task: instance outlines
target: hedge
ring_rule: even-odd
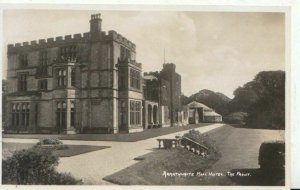
[[[285,142],[283,141],[271,141],[267,142],[263,142],[260,147],[259,152],[259,164],[262,170],[267,171],[280,171],[284,170],[285,166]]]
[[[61,140],[57,139],[46,138],[44,139],[40,139],[40,141],[36,144],[39,145],[56,145],[63,144],[63,142]]]

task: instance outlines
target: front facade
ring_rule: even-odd
[[[155,123],[162,124],[161,114],[158,114],[161,106],[160,102],[146,99],[143,93],[144,81],[142,75],[142,64],[135,61],[135,45],[124,37],[114,31],[109,31],[108,34],[102,31],[100,14],[91,15],[89,32],[82,34],[68,35],[64,37],[49,38],[45,40],[26,42],[8,46],[8,61],[7,92],[5,108],[6,126],[5,132],[32,133],[122,133],[142,131],[148,123]],[[152,109],[158,109],[156,118],[151,117],[145,112],[147,105],[152,101]]]
[[[50,38],[46,40],[32,41],[29,46],[28,42],[8,46],[8,92],[6,108],[7,112],[7,130],[22,132],[62,132],[73,133],[80,132],[115,133],[123,131],[127,132],[131,128],[142,128],[141,107],[142,102],[141,75],[141,64],[135,61],[135,45],[119,34],[114,31],[109,31],[107,35],[101,28],[101,19],[99,14],[91,16],[89,33],[70,35],[63,37]]]

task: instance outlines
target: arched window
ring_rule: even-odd
[[[66,86],[66,81],[67,83],[66,78],[66,69],[59,69],[58,72],[58,79],[57,77],[58,85],[59,87],[63,87]]]
[[[11,122],[12,126],[15,126],[28,127],[30,122],[29,123],[30,115],[30,103],[26,102],[27,103],[13,103],[12,106],[12,113]]]

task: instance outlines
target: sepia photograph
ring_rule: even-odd
[[[286,56],[287,14],[283,11],[230,11],[162,10],[54,9],[7,9],[2,12],[2,150],[2,185],[99,185],[114,186],[118,185],[179,186],[276,186],[283,187],[287,186],[286,171],[286,77],[287,63]]]

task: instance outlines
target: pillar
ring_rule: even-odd
[[[66,104],[67,107],[65,108],[67,109],[66,112],[66,133],[69,134],[75,134],[75,128],[73,127],[71,127],[71,101],[72,100],[68,99],[66,101],[67,106]]]
[[[34,102],[30,102],[30,106],[29,119],[29,126],[30,130],[35,131],[37,130],[38,119],[38,115],[39,111],[38,108],[38,102],[32,101]]]

